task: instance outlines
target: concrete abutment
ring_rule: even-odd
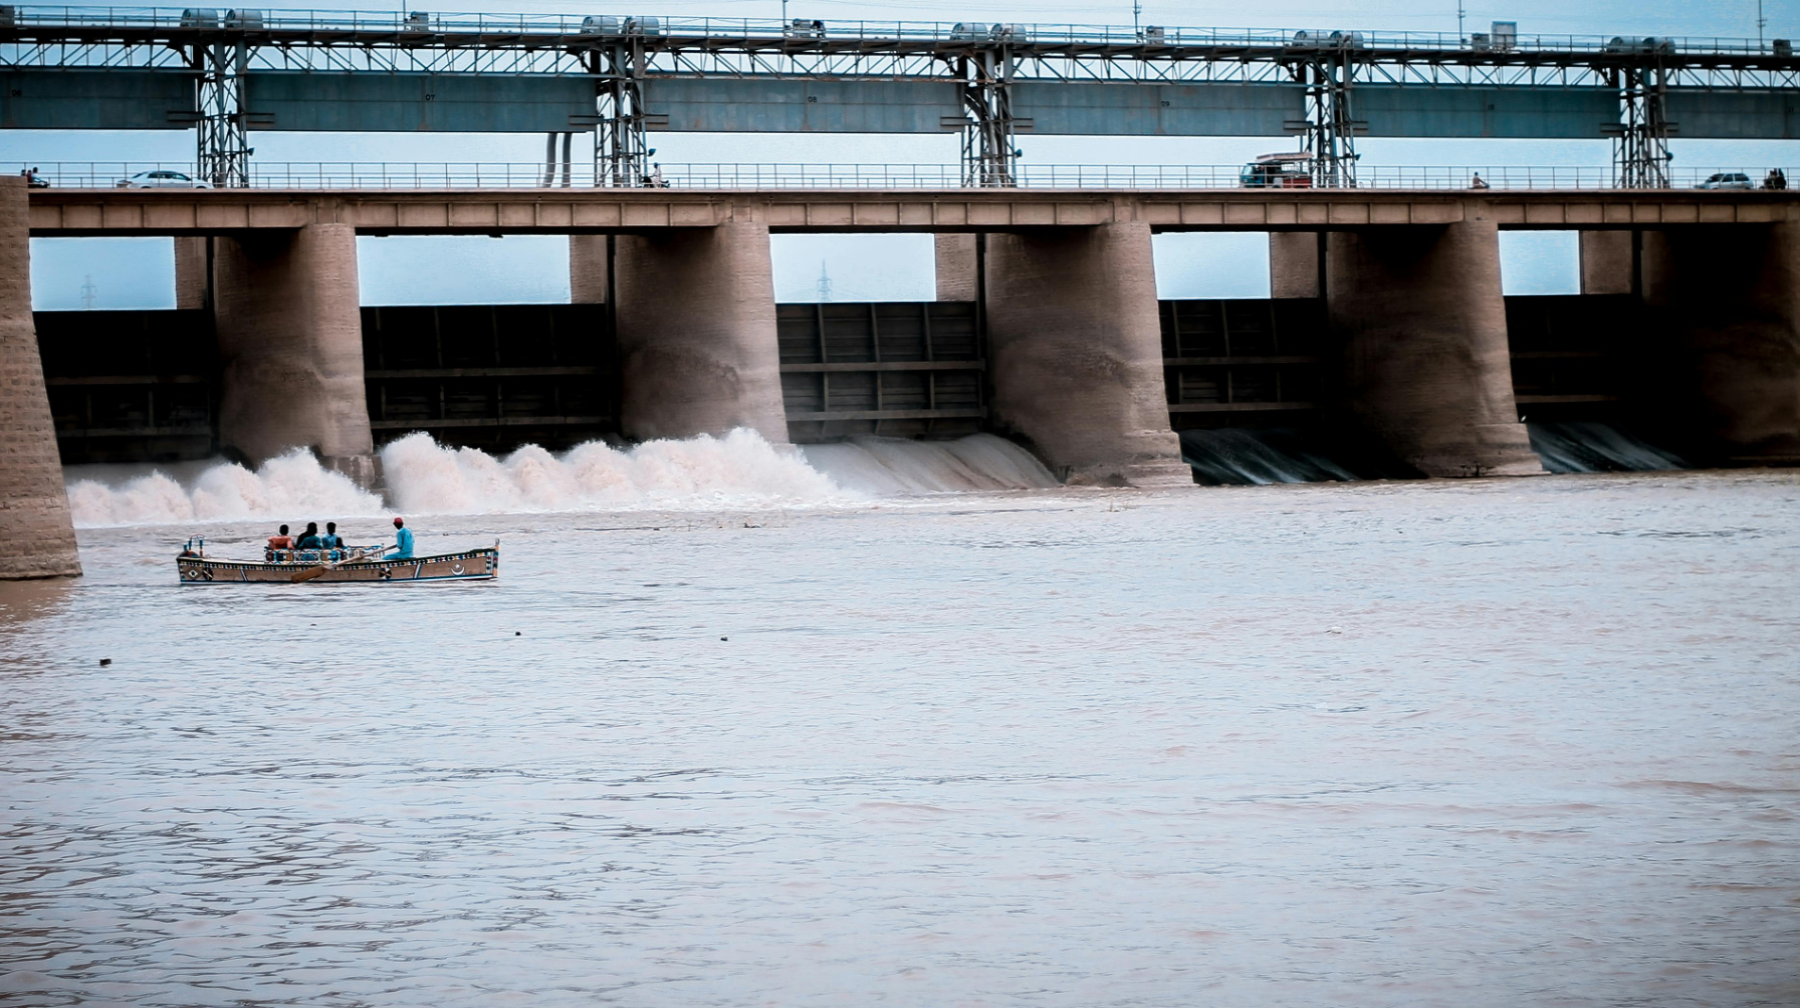
[[[366,400],[355,230],[347,224],[316,224],[289,231],[214,238],[215,308],[221,365],[220,444],[256,465],[296,447],[311,448],[327,467],[345,473],[367,488],[380,483]]]
[[[1490,221],[1473,220],[1449,225],[1376,228],[1330,233],[1327,246],[1327,301],[1332,327],[1343,343],[1343,387],[1349,408],[1405,461],[1430,476],[1529,475],[1544,472],[1519,419],[1513,394],[1496,225]]]
[[[18,176],[0,177],[0,579],[7,580],[80,575],[81,570],[32,313],[26,179]]]
[[[936,292],[935,301],[976,301],[978,296],[977,272],[978,264],[977,244],[979,236],[975,234],[957,233],[941,233],[934,235]]]
[[[1800,464],[1800,224],[1788,222],[1764,225],[1692,226],[1643,233],[1644,297],[1664,341],[1659,391],[1698,435],[1706,452],[1734,464]]]
[[[985,258],[989,356],[993,386],[992,420],[1000,430],[1022,437],[1064,481],[1080,484],[1153,486],[1192,484],[1192,474],[1181,458],[1179,440],[1170,426],[1149,225],[1133,222],[988,236]]]
[[[1295,232],[1272,232],[1268,233],[1271,298],[1315,298],[1320,296],[1320,274],[1321,232],[1299,231]]]
[[[176,309],[181,310],[194,310],[207,308],[210,296],[210,237],[177,237],[173,240]]]
[[[740,426],[752,429],[774,444],[789,442],[782,388],[768,227],[758,222],[731,222],[708,228],[678,229],[651,235],[622,235],[616,238],[614,271],[621,389],[620,426],[624,437],[634,440],[720,435]]]
[[[1627,230],[1605,231],[1584,231],[1579,233],[1580,293],[1588,295],[1612,295],[1637,293],[1634,243],[1637,235]]]
[[[606,235],[570,235],[569,240],[569,264],[571,304],[605,304],[608,300],[608,291],[611,284],[608,244],[611,239]]]

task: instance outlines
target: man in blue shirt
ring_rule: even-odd
[[[414,538],[412,531],[404,527],[404,518],[397,517],[393,519],[393,523],[396,528],[396,547],[394,552],[389,555],[389,559],[404,559],[413,558]]]

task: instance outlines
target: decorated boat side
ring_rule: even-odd
[[[384,556],[380,547],[327,550],[267,550],[265,560],[241,560],[206,557],[203,550],[186,549],[176,558],[179,580],[182,585],[261,583],[381,583],[494,579],[499,571],[499,543],[494,546],[433,555],[398,558]]]

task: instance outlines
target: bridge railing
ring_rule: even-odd
[[[567,174],[541,163],[501,162],[425,163],[340,162],[252,162],[251,188],[294,190],[331,189],[461,189],[594,188],[596,181],[592,164],[572,164]],[[656,166],[651,176],[630,186],[702,190],[848,189],[964,189],[962,167],[952,164],[670,163]],[[1362,166],[1357,169],[1357,188],[1384,190],[1461,190],[1486,187],[1498,190],[1569,190],[1614,188],[1614,170],[1605,166]],[[1191,190],[1248,188],[1242,180],[1243,165],[1029,165],[1017,167],[1014,182],[1020,188],[1099,190]],[[15,162],[6,170],[19,175],[32,168],[41,182],[58,189],[163,188],[201,188],[191,162]],[[1715,175],[1742,175],[1741,187],[1762,187],[1771,166],[1685,168],[1672,173],[1671,188],[1694,188]],[[1793,180],[1800,169],[1784,166],[1777,169]]]
[[[1471,33],[1348,29],[1341,25],[1325,28],[1256,28],[1028,23],[833,20],[828,21],[697,17],[299,9],[260,9],[234,19],[224,7],[209,9],[217,19],[204,24],[197,10],[155,7],[27,5],[10,7],[10,24],[0,18],[0,28],[84,28],[386,33],[421,36],[400,44],[431,45],[425,35],[566,37],[571,36],[635,36],[672,39],[755,40],[898,42],[1010,41],[1018,43],[1179,47],[1245,46],[1260,48],[1499,52],[1759,54],[1779,55],[1772,40],[1714,37],[1628,37],[1564,34],[1526,34],[1503,38],[1488,37],[1478,46]]]

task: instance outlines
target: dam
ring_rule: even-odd
[[[0,7],[7,87],[0,96],[0,129],[191,131],[190,188],[122,187],[95,166],[0,183],[0,578],[77,573],[61,463],[232,457],[255,465],[299,446],[366,488],[381,485],[376,449],[417,430],[468,447],[629,443],[750,429],[772,444],[819,444],[866,434],[935,439],[991,432],[1031,451],[1057,479],[1076,486],[1182,486],[1195,480],[1196,451],[1235,432],[1310,429],[1353,433],[1380,472],[1454,478],[1544,472],[1527,424],[1637,420],[1680,432],[1682,456],[1701,464],[1768,465],[1800,460],[1800,308],[1793,297],[1800,218],[1784,183],[1759,190],[1694,190],[1671,164],[1669,138],[1794,139],[1792,40],[1519,34],[1511,21],[1470,33],[487,14],[480,13]],[[367,308],[358,297],[358,235],[568,235],[572,305]],[[807,306],[774,303],[769,236],[806,232],[936,234],[939,303]],[[648,143],[657,132],[960,135],[962,160],[953,170],[809,176],[750,164],[664,177]],[[178,309],[98,318],[30,310],[30,237],[174,237]],[[455,170],[396,172],[269,165],[253,159],[252,132],[533,134],[546,137],[545,164],[495,180]],[[1021,136],[1299,137],[1304,165],[1281,177],[1133,169],[1065,174],[1021,164]],[[1358,137],[1611,140],[1614,164],[1604,183],[1556,172],[1523,183],[1358,168]],[[1182,231],[1267,231],[1274,295],[1265,302],[1158,300],[1151,236]],[[1506,299],[1500,286],[1500,231],[1581,231],[1582,295],[1563,300]],[[592,163],[571,155],[576,134],[592,140]]]
[[[678,438],[748,427],[772,443],[818,443],[861,434],[937,438],[991,431],[1026,447],[1067,484],[1162,487],[1192,482],[1182,440],[1196,431],[1301,423],[1353,426],[1410,470],[1436,478],[1542,473],[1521,419],[1643,419],[1687,431],[1684,452],[1706,465],[1788,464],[1800,457],[1800,306],[1793,303],[1797,199],[1783,191],[1411,192],[1389,190],[780,192],[555,189],[494,191],[36,190],[1,180],[7,252],[7,467],[10,573],[68,573],[74,563],[59,462],[187,459],[222,453],[255,465],[299,445],[365,486],[379,485],[375,448],[417,429],[448,443],[490,448]],[[376,308],[360,305],[356,277],[357,234],[568,234],[574,304]],[[934,232],[941,302],[780,305],[773,298],[768,237],[776,232]],[[28,236],[171,236],[178,241],[176,311],[31,313],[26,282]],[[1275,297],[1261,301],[1158,300],[1150,257],[1154,232],[1267,230]],[[1501,293],[1498,242],[1501,229],[1580,230],[1584,295],[1511,299]]]

